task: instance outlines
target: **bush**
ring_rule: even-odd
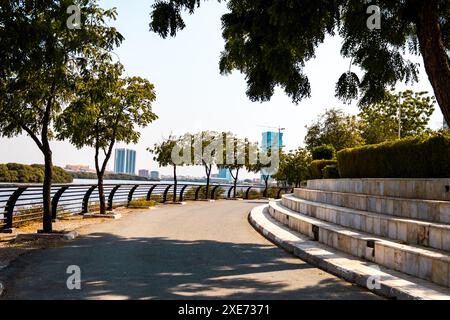
[[[156,205],[156,202],[153,200],[149,200],[149,201],[145,199],[137,199],[129,202],[128,206],[133,207],[152,207]]]
[[[450,178],[450,137],[443,134],[438,134],[433,136],[425,138],[410,138],[361,147],[341,150],[337,155],[339,172],[342,178]]]
[[[313,160],[331,160],[334,158],[335,154],[335,148],[331,145],[324,145],[313,148],[311,152]]]
[[[331,165],[337,166],[337,161],[335,160],[315,160],[314,162],[313,160],[309,168],[310,172],[311,179],[322,179],[323,175],[322,170],[327,166],[333,166]]]
[[[322,174],[324,179],[339,179],[340,177],[337,165],[328,165],[322,170]]]

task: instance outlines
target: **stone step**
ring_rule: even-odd
[[[250,223],[262,234],[271,241],[303,260],[313,265],[353,283],[357,284],[370,290],[379,295],[394,299],[403,300],[450,300],[450,289],[443,287],[422,279],[405,274],[352,256],[312,240],[308,237],[298,232],[292,230],[271,217],[268,211],[268,205],[253,208],[249,216]]]
[[[284,195],[282,199],[283,206],[300,213],[325,221],[378,236],[401,242],[405,244],[418,245],[445,251],[450,252],[450,225],[426,222],[418,220],[401,218],[392,216],[338,206],[317,202],[302,199],[292,195]]]
[[[358,231],[349,229],[335,224],[320,220],[287,208],[281,205],[281,201],[274,201],[269,203],[269,212],[273,218],[295,231],[302,233],[319,242],[338,250],[366,260],[379,264],[388,268],[408,274],[437,284],[445,287],[449,287],[450,267],[450,257],[447,253],[433,249],[428,249],[421,247],[404,244]]]
[[[435,200],[450,201],[450,178],[434,179],[411,179],[389,178],[367,178],[363,179],[335,179],[309,180],[306,188],[316,190],[350,193],[367,194],[376,196],[397,197],[402,198]]]
[[[326,191],[307,189],[295,189],[294,194],[299,198],[311,201],[323,203],[360,210],[401,217],[409,219],[415,219],[446,224],[450,224],[450,201],[445,201],[401,198],[377,196],[361,194]]]

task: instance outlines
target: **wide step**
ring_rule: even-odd
[[[324,203],[305,200],[292,195],[284,195],[282,201],[283,206],[295,211],[312,217],[348,228],[354,229],[380,237],[387,238],[407,244],[424,246],[446,251],[450,251],[450,225],[433,223],[412,219],[407,219],[366,211],[353,209]]]
[[[433,282],[442,286],[449,287],[450,267],[450,256],[445,252],[409,245],[405,245],[385,238],[354,230],[315,218],[289,209],[281,205],[281,201],[270,202],[269,209],[271,216],[293,230],[302,233],[319,242],[336,249],[360,258],[377,263],[388,268],[421,278],[422,279]]]

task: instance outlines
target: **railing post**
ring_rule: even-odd
[[[249,193],[252,188],[252,186],[250,186],[246,191],[245,196],[245,200],[248,200],[249,198]]]
[[[134,193],[139,186],[140,185],[135,185],[134,187],[133,185],[133,189],[132,187],[128,195],[128,201],[127,205],[129,205],[129,204],[132,200]]]
[[[163,203],[167,202],[167,196],[168,192],[172,186],[173,185],[168,185],[168,188],[167,186],[163,194],[163,198],[162,203]]]
[[[149,190],[147,194],[147,196],[146,200],[149,201],[151,200],[151,197],[152,193],[156,187],[158,185],[152,185],[152,186]]]
[[[86,192],[83,199],[82,206],[82,210],[81,214],[87,214],[89,211],[89,203],[90,197],[95,189],[97,188],[97,185],[93,185],[95,186],[91,186]]]
[[[234,186],[231,186],[228,191],[227,197],[230,198],[231,198],[231,193],[234,188]]]
[[[182,202],[183,202],[183,198],[184,194],[185,191],[188,186],[189,185],[184,185],[180,192],[180,196],[179,201]]]
[[[63,194],[69,187],[70,186],[63,186],[56,192],[52,200],[52,219],[54,222],[57,218],[57,214],[58,204],[60,199]]]
[[[108,197],[108,205],[107,209],[108,211],[112,211],[113,209],[113,204],[114,196],[117,191],[121,186],[122,185],[116,185],[111,191]]]
[[[26,191],[28,187],[18,187],[9,198],[5,207],[4,213],[6,218],[6,222],[5,229],[11,229],[13,226],[13,218],[14,208],[17,201],[20,196]]]
[[[221,186],[219,185],[215,186],[212,190],[211,195],[211,200],[215,200],[215,194],[216,190]]]
[[[196,189],[195,194],[195,200],[198,200],[199,198],[199,193],[202,187],[203,186],[200,186]]]

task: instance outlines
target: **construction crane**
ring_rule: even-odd
[[[282,133],[282,131],[285,131],[286,129],[287,128],[283,128],[280,126],[276,127],[268,126],[259,125],[258,127],[271,129],[273,130],[277,130],[278,132],[278,137],[280,137]],[[283,146],[283,145],[279,147],[281,148],[285,147]]]

